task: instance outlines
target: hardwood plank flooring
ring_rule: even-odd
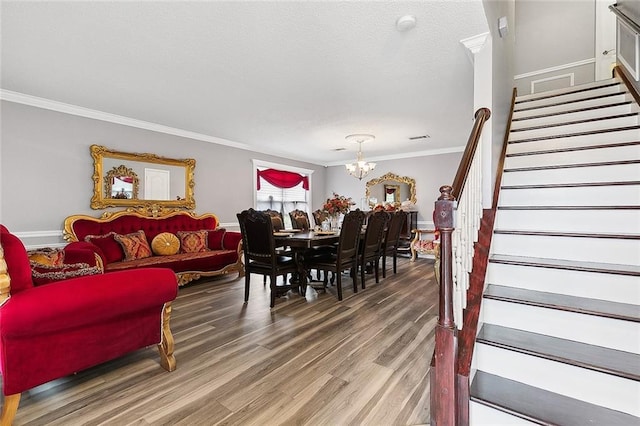
[[[150,347],[76,374],[43,385],[23,393],[14,425],[364,425],[413,425],[429,423],[429,364],[433,351],[438,292],[434,277],[432,260],[422,258],[413,263],[403,257],[398,259],[398,274],[391,273],[377,285],[371,275],[367,275],[367,288],[354,295],[350,278],[343,279],[344,300],[339,303],[333,286],[326,292],[309,289],[304,297],[292,293],[277,299],[275,308],[269,310],[269,288],[263,286],[262,277],[253,274],[249,303],[243,304],[244,280],[234,276],[193,283],[181,289],[173,307],[171,326],[175,339],[176,371],[169,373],[160,367],[157,348]]]

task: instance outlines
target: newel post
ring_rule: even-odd
[[[453,188],[447,185],[440,188],[441,195],[435,203],[435,210],[434,221],[436,229],[440,232],[440,274],[441,278],[439,304],[439,316],[435,331],[434,370],[430,373],[435,376],[432,381],[431,394],[432,425],[440,426],[454,426],[456,422],[456,391],[455,386],[457,359],[457,330],[454,322],[453,309],[453,282],[452,233],[454,229],[454,209],[456,202],[455,198],[451,193]]]

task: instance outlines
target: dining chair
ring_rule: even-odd
[[[310,224],[309,217],[306,211],[301,210],[297,209],[293,209],[289,214],[293,228],[300,229],[306,232],[310,230]]]
[[[361,277],[361,283],[362,289],[365,289],[365,270],[367,264],[371,264],[373,268],[376,283],[379,283],[379,265],[382,254],[383,241],[385,233],[385,228],[389,218],[389,214],[383,211],[377,211],[369,217],[362,243],[360,244],[359,255],[360,259],[359,262]]]
[[[328,283],[328,272],[332,272],[336,277],[336,283],[338,300],[342,301],[342,272],[346,270],[350,270],[353,281],[353,288],[355,294],[357,292],[358,249],[360,238],[361,230],[364,219],[364,213],[358,209],[346,213],[344,218],[340,232],[339,242],[334,252],[328,253],[322,256],[316,256],[305,262],[308,269],[317,269],[325,272],[323,285],[324,284],[325,289]]]
[[[270,215],[251,208],[237,214],[242,236],[244,257],[245,275],[245,302],[248,302],[250,285],[250,273],[258,274],[270,277],[270,307],[274,307],[276,297],[280,294],[284,294],[294,286],[287,284],[287,276],[298,271],[296,263],[293,257],[279,254],[276,250],[273,225]],[[277,282],[277,276],[283,276],[283,284],[278,287]]]
[[[270,216],[273,226],[273,230],[275,231],[279,231],[285,228],[282,214],[278,211],[270,209],[267,209],[263,212],[266,213]]]
[[[314,220],[316,226],[320,226],[321,227],[323,222],[329,218],[328,213],[322,210],[318,209],[319,210],[316,210],[312,213]]]
[[[400,246],[400,235],[407,218],[407,212],[400,210],[392,213],[383,244],[382,254],[383,252],[382,263],[382,274],[383,278],[386,278],[386,264],[387,256],[391,256],[393,263],[393,273],[397,274],[397,259],[398,249]]]

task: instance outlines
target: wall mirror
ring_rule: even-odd
[[[393,173],[387,173],[380,177],[369,180],[366,184],[366,191],[365,196],[369,201],[370,206],[380,203],[383,204],[388,203],[397,205],[407,200],[414,204],[417,202],[415,184],[415,179],[404,176],[399,176]]]
[[[146,153],[130,153],[111,150],[103,146],[93,144],[90,149],[94,164],[94,192],[91,201],[91,209],[101,209],[109,207],[147,207],[151,205],[156,205],[168,208],[184,208],[191,209],[195,208],[194,191],[194,177],[195,159],[173,159]]]

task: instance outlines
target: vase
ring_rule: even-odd
[[[331,230],[333,231],[337,231],[339,228],[339,214],[335,214],[330,216],[330,220]]]

